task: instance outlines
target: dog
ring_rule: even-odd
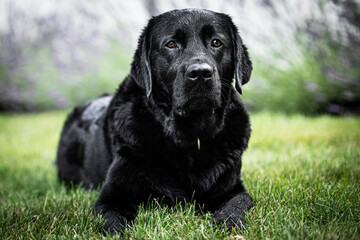
[[[173,206],[179,202],[195,200],[206,211],[214,212],[215,224],[224,224],[228,227],[241,227],[245,225],[244,218],[245,212],[254,206],[253,200],[246,191],[241,179],[241,156],[247,147],[251,131],[248,114],[240,98],[242,86],[250,80],[252,63],[236,27],[228,15],[200,9],[185,9],[170,11],[151,18],[141,34],[131,67],[131,72],[120,85],[113,96],[104,95],[75,108],[69,115],[64,125],[59,142],[56,164],[59,180],[69,186],[80,184],[88,190],[101,186],[100,194],[94,206],[95,214],[101,214],[105,219],[104,230],[111,233],[120,232],[134,219],[139,205],[153,199],[160,199],[163,204]],[[231,84],[235,77],[235,87]]]

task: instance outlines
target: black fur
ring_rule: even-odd
[[[102,96],[74,109],[67,119],[61,137],[58,150],[57,161],[59,179],[68,185],[81,183],[87,189],[102,185],[100,195],[94,206],[95,212],[104,216],[107,220],[104,229],[111,232],[121,231],[135,216],[139,204],[145,202],[150,198],[160,198],[164,204],[172,206],[179,201],[195,199],[205,210],[214,212],[215,223],[225,223],[228,227],[241,226],[245,212],[253,206],[253,201],[244,188],[240,174],[242,153],[247,147],[250,134],[249,117],[239,97],[242,85],[249,81],[252,68],[250,59],[234,24],[227,15],[204,10],[187,9],[168,12],[151,19],[141,35],[132,65],[131,73],[120,86],[114,96]],[[231,84],[235,75],[237,93]]]

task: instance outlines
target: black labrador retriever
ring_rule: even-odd
[[[252,65],[245,47],[231,18],[224,14],[204,10],[187,9],[171,11],[152,18],[142,33],[132,64],[131,72],[119,87],[114,96],[102,96],[74,109],[67,119],[62,132],[57,155],[58,176],[66,185],[79,184],[88,189],[102,185],[100,195],[95,204],[94,210],[106,219],[105,230],[111,232],[121,232],[128,223],[134,219],[138,205],[154,198],[161,199],[162,203],[172,206],[178,202],[195,200],[206,211],[213,211],[215,222],[219,224],[224,223],[229,227],[238,227],[244,224],[244,215],[254,204],[244,187],[240,175],[242,154],[247,147],[251,131],[249,117],[239,96],[242,86],[249,81],[252,69]],[[231,85],[235,75],[235,88]]]

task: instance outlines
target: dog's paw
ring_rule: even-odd
[[[104,216],[106,220],[105,224],[103,226],[103,230],[111,235],[118,233],[121,235],[123,235],[125,229],[128,223],[127,219],[124,217],[118,214],[115,214],[107,212]]]
[[[215,223],[218,225],[225,224],[226,227],[230,228],[234,227],[240,229],[244,229],[245,227],[245,222],[244,218],[245,216],[245,212],[250,210],[254,205],[253,201],[249,194],[245,193],[242,193],[237,195],[233,198],[228,201],[224,206],[215,213],[213,217],[214,217]]]

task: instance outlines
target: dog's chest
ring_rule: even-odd
[[[170,192],[175,193],[173,197],[183,197],[190,198],[193,196],[194,192],[201,193],[208,191],[216,182],[218,177],[224,172],[222,168],[227,165],[223,163],[227,160],[221,156],[221,152],[215,147],[207,148],[204,143],[204,148],[199,150],[196,145],[196,144],[185,150],[183,149],[174,149],[164,156],[158,169],[162,169],[156,174],[158,181],[164,184],[165,188],[172,189]]]

